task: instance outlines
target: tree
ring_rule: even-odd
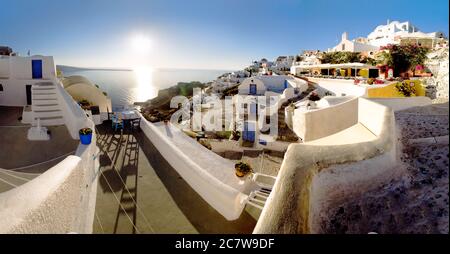
[[[394,76],[399,76],[399,74],[406,72],[410,70],[414,72],[417,65],[423,65],[427,57],[427,53],[430,52],[428,48],[415,45],[411,44],[407,45],[393,45],[391,44],[381,48],[381,51],[376,56],[376,62],[381,68],[388,69],[385,67],[393,68],[394,72]]]
[[[322,63],[339,64],[346,63],[359,62],[363,61],[363,58],[362,58],[360,53],[356,52],[347,52],[341,51],[339,52],[327,52],[322,54],[320,58],[321,62]]]

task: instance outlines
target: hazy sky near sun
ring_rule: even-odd
[[[380,24],[385,24],[387,19],[403,21],[408,20],[425,32],[442,31],[448,36],[448,0],[419,1],[415,0],[342,0],[338,1],[324,0],[282,0],[278,1],[256,0],[194,0],[188,1],[156,0],[0,0],[0,45],[8,45],[24,56],[29,49],[32,54],[54,55],[57,64],[88,67],[131,67],[142,64],[147,64],[153,67],[172,68],[239,69],[262,57],[272,59],[280,55],[295,55],[303,49],[326,49],[338,43],[342,31],[348,31],[350,38],[365,36]],[[146,51],[132,46],[133,38],[148,38],[140,41],[151,45]]]

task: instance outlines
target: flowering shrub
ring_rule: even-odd
[[[83,128],[79,130],[79,134],[82,135],[87,135],[92,133],[92,129],[88,128]]]
[[[403,95],[406,97],[416,96],[415,95],[416,91],[414,82],[410,82],[409,84],[403,81],[404,82],[400,82],[395,85],[396,89]]]
[[[375,79],[374,84],[384,84],[384,81],[379,79]]]
[[[249,164],[243,162],[239,162],[235,164],[236,175],[239,177],[242,177],[246,175],[247,174],[252,172],[252,169]]]
[[[408,70],[415,71],[417,66],[422,66],[418,68],[420,69],[423,65],[427,58],[428,48],[416,45],[402,45],[390,44],[380,48],[380,52],[376,56],[376,62],[379,69],[383,72],[387,71],[389,67],[392,67],[394,71],[394,76],[399,76],[400,73],[408,72]]]

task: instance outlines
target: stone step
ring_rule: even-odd
[[[41,99],[33,98],[32,101],[32,106],[37,106],[35,105],[39,106],[51,104],[57,104],[58,102],[58,100],[56,99]]]
[[[33,111],[33,115],[35,118],[50,117],[62,117],[62,111],[58,109],[59,110],[45,110]]]
[[[42,87],[38,86],[34,87],[32,87],[32,91],[34,92],[35,91],[55,91],[55,87],[47,86]]]
[[[52,93],[54,94],[32,94],[32,98],[33,100],[40,99],[57,99],[57,97],[56,93]]]
[[[55,84],[52,82],[39,82],[41,83],[36,83],[31,86],[34,87],[51,87],[53,86],[54,88]]]
[[[51,91],[52,90],[33,90],[32,93],[32,97],[38,95],[44,95],[55,96],[56,98],[56,93]]]
[[[56,110],[60,110],[60,108],[59,104],[55,103],[51,104],[44,104],[36,105],[32,105],[32,110],[35,111],[39,111]]]
[[[263,209],[263,205],[257,203],[252,200],[251,200],[247,202],[247,204],[257,208],[261,210]]]
[[[37,119],[41,120],[40,121],[41,126],[49,126],[64,125],[64,120],[62,116],[57,116],[53,117],[39,117],[35,118],[37,124]]]

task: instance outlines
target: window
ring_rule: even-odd
[[[0,84],[0,92],[3,92],[4,91],[3,86],[4,85]]]
[[[342,51],[346,50],[345,49],[345,44],[342,44]]]

